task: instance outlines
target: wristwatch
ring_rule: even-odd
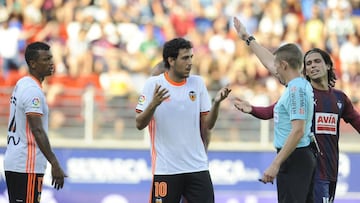
[[[247,46],[249,46],[251,41],[255,40],[254,36],[249,36],[247,40],[246,38],[246,42]]]

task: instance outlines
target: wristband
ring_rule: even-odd
[[[246,42],[247,46],[249,46],[251,41],[255,40],[254,36],[249,36],[247,40],[246,38]]]

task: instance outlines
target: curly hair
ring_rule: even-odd
[[[191,42],[183,38],[175,38],[165,43],[163,49],[163,59],[165,68],[169,69],[170,67],[168,60],[169,57],[172,58],[176,59],[178,56],[180,48],[181,49],[189,49],[193,48],[193,46]]]

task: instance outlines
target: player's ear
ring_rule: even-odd
[[[172,57],[168,57],[168,59],[167,59],[170,66],[170,67],[174,66],[175,60],[176,59]]]
[[[35,62],[36,64],[35,60],[30,60],[28,65],[29,67],[27,68],[32,69],[34,66],[35,68]]]

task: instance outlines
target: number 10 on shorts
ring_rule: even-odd
[[[153,196],[157,197],[161,197],[162,198],[166,196],[167,194],[167,183],[165,182],[154,182],[154,189],[155,195]]]

